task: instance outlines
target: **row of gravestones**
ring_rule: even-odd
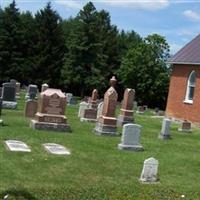
[[[157,178],[158,166],[158,162],[156,159],[152,158],[145,159],[140,179],[141,182],[150,183],[155,182],[159,179]],[[6,140],[5,143],[6,148],[11,151],[18,152],[31,152],[31,150],[27,144],[21,141],[13,140]],[[69,155],[71,154],[70,150],[61,145],[54,143],[46,143],[42,145],[46,151],[52,154],[59,155]]]

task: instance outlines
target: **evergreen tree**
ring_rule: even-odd
[[[63,64],[65,51],[65,46],[64,33],[62,28],[61,19],[59,15],[58,15],[56,11],[52,10],[50,2],[46,7],[35,14],[35,22],[37,33],[36,37],[37,41],[36,48],[36,64],[34,70],[33,76],[32,77],[36,80],[39,85],[45,82],[49,83],[53,87],[58,87],[60,79],[60,71]]]
[[[110,17],[108,13],[103,10],[98,12],[94,6],[90,1],[79,13],[76,18],[65,24],[65,26],[72,27],[74,28],[71,31],[67,32],[68,34],[66,45],[67,49],[66,58],[65,64],[62,71],[62,75],[63,79],[66,78],[65,81],[66,85],[69,85],[76,89],[77,94],[81,94],[82,96],[86,93],[89,94],[93,88],[98,87],[99,91],[107,86],[107,81],[105,81],[116,69],[119,63],[118,49],[117,42],[117,31],[116,27],[110,24]]]
[[[0,76],[1,80],[7,80],[11,78],[17,78],[21,82],[22,78],[21,66],[23,62],[23,58],[21,42],[22,38],[22,33],[20,29],[20,14],[17,8],[16,7],[15,1],[14,1],[7,7],[6,7],[4,11],[0,10]]]

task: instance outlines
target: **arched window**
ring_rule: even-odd
[[[193,103],[194,92],[195,88],[196,76],[196,72],[193,70],[190,74],[188,80],[186,94],[185,101],[189,103]]]

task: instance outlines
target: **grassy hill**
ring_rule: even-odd
[[[72,129],[72,133],[62,133],[32,130],[29,126],[29,119],[24,118],[24,95],[19,102],[17,110],[3,110],[2,115],[5,125],[0,128],[0,199],[19,200],[72,200],[76,199],[85,200],[102,200],[106,199],[121,200],[136,200],[189,199],[193,200],[200,199],[200,129],[194,127],[191,134],[182,134],[177,131],[178,125],[172,123],[171,130],[172,140],[163,141],[158,139],[158,134],[161,129],[161,119],[154,119],[150,118],[150,112],[144,115],[135,114],[135,122],[143,126],[142,130],[141,143],[144,148],[143,152],[118,151],[117,145],[120,141],[120,136],[116,137],[106,136],[97,136],[92,132],[94,124],[80,122],[77,116],[78,112],[78,106],[68,106],[66,110],[68,121]],[[149,157],[155,157],[159,162],[159,183],[150,185],[142,184],[138,181],[143,165],[143,161]],[[12,152],[7,151],[4,145],[4,140],[14,139],[23,141],[31,147],[32,153]],[[58,156],[47,153],[41,145],[49,142],[57,143],[63,145],[71,150],[71,156]]]

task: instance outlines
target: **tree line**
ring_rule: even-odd
[[[119,31],[116,25],[111,24],[110,16],[108,12],[104,10],[98,11],[90,1],[78,12],[77,16],[66,19],[62,19],[56,11],[52,8],[50,3],[40,10],[34,15],[30,12],[20,12],[14,0],[10,5],[0,10],[0,77],[1,83],[13,78],[26,85],[35,83],[39,86],[43,83],[48,83],[51,87],[60,88],[79,96],[90,95],[93,89],[97,88],[101,96],[108,87],[108,82],[111,76],[115,75],[118,80],[117,90],[121,98],[123,95],[123,90],[127,87],[136,89],[136,99],[141,104],[164,107],[166,99],[169,81],[169,69],[165,63],[169,56],[169,46],[164,37],[157,34],[153,34],[143,38],[139,34],[134,31],[127,32],[123,30]]]

